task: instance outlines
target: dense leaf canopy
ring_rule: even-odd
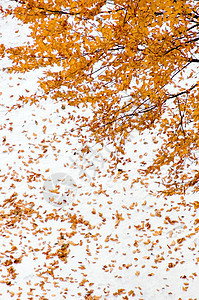
[[[198,54],[199,35],[198,31],[199,23],[199,2],[184,0],[137,0],[131,1],[77,0],[47,0],[18,0],[15,8],[10,8],[2,13],[14,16],[30,26],[33,42],[25,46],[0,50],[3,55],[7,53],[14,64],[11,71],[22,72],[43,67],[47,68],[44,77],[40,79],[40,85],[43,91],[42,95],[34,95],[29,98],[20,98],[25,102],[38,103],[41,97],[46,98],[49,96],[56,101],[64,101],[69,105],[85,109],[90,113],[73,118],[81,135],[81,130],[86,129],[92,138],[103,145],[106,140],[115,146],[115,155],[124,153],[125,143],[130,133],[134,130],[141,132],[148,130],[162,138],[162,146],[157,152],[153,164],[140,172],[145,178],[153,172],[160,176],[166,165],[167,174],[161,177],[167,196],[176,193],[184,193],[188,187],[192,187],[194,191],[198,191],[199,172],[198,167],[199,133],[199,93],[198,68],[199,58]]]

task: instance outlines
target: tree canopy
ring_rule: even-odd
[[[199,85],[198,74],[199,52],[199,2],[184,0],[135,0],[131,1],[119,0],[110,1],[60,0],[14,0],[17,4],[15,8],[1,9],[5,15],[12,15],[30,26],[33,41],[25,46],[6,49],[1,46],[1,54],[9,56],[13,63],[10,72],[24,72],[45,67],[44,77],[40,79],[40,86],[43,93],[21,98],[24,103],[39,103],[41,98],[47,99],[49,95],[53,99],[84,110],[90,113],[69,117],[76,123],[84,148],[86,139],[85,130],[94,139],[103,145],[106,140],[115,147],[115,152],[112,158],[113,162],[117,163],[117,155],[123,155],[127,138],[134,129],[142,133],[147,130],[161,138],[162,142],[161,148],[157,150],[155,159],[150,167],[140,170],[140,174],[145,178],[153,173],[161,176],[162,183],[165,187],[164,193],[168,195],[185,193],[190,186],[194,192],[199,190],[199,172],[198,168],[199,138]]]

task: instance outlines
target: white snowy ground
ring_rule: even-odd
[[[151,161],[154,148],[160,143],[153,143],[150,136],[140,136],[134,133],[127,145],[127,154],[132,162],[120,168],[128,172],[128,178],[119,173],[115,178],[105,171],[109,165],[106,161],[109,151],[108,146],[100,153],[94,145],[89,153],[80,158],[78,152],[80,145],[76,136],[69,144],[67,131],[74,124],[68,124],[65,119],[68,108],[64,110],[61,103],[44,102],[38,107],[29,105],[7,112],[21,95],[29,95],[37,89],[37,77],[41,73],[37,71],[26,74],[9,74],[6,70],[10,63],[6,58],[1,61],[0,84],[0,138],[1,142],[0,183],[0,261],[0,300],[15,299],[60,299],[153,299],[199,299],[199,217],[197,207],[192,204],[199,199],[198,195],[187,195],[184,199],[177,195],[168,199],[152,197],[149,191],[156,192],[155,178],[150,180],[147,191],[139,185],[130,190],[131,180],[137,176],[136,171],[140,166],[143,159]],[[0,20],[2,34],[0,43],[10,46],[22,44],[28,32],[25,26],[20,26],[16,20],[8,18]],[[49,187],[49,177],[53,180],[56,173],[63,178],[62,190],[64,195],[69,192],[66,199],[60,198],[55,186],[51,188],[49,193],[43,190],[43,186]],[[51,205],[60,199],[66,201],[66,205]],[[94,170],[98,167],[100,172]]]

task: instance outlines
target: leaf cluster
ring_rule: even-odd
[[[190,186],[197,192],[199,175],[198,166],[199,131],[199,86],[197,77],[199,40],[198,28],[199,24],[199,1],[147,0],[126,1],[116,0],[110,3],[103,0],[94,1],[50,0],[19,0],[15,9],[2,10],[5,15],[12,15],[30,26],[33,43],[20,47],[5,49],[1,46],[2,55],[8,54],[13,63],[12,71],[19,72],[25,72],[34,69],[45,68],[45,74],[40,80],[40,86],[43,92],[40,96],[44,98],[48,96],[57,101],[65,101],[68,105],[86,108],[90,112],[89,116],[81,116],[75,120],[81,134],[82,129],[86,129],[95,140],[103,145],[105,140],[114,145],[116,156],[124,153],[126,140],[133,130],[137,130],[141,133],[148,129],[160,137],[162,141],[161,147],[157,152],[153,165],[139,172],[145,177],[153,173],[161,175],[163,170],[167,170],[166,176],[162,179],[162,183],[165,187],[165,194],[184,193]],[[38,102],[38,95],[33,95],[30,99],[31,103]]]

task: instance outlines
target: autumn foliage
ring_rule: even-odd
[[[160,176],[166,195],[170,195],[174,193],[184,193],[190,186],[195,192],[199,190],[198,183],[199,179],[198,162],[199,140],[199,86],[198,75],[199,49],[198,45],[199,39],[199,2],[184,0],[141,0],[127,1],[81,0],[77,1],[69,0],[25,0],[16,1],[16,7],[5,10],[2,9],[4,15],[12,15],[30,26],[33,42],[25,46],[6,49],[2,46],[1,55],[8,55],[13,62],[13,66],[10,72],[23,72],[40,68],[45,68],[44,76],[40,80],[41,91],[29,98],[21,97],[20,101],[31,104],[40,102],[40,99],[52,99],[80,109],[82,114],[70,116],[82,138],[83,148],[88,137],[102,144],[108,142],[114,146],[115,152],[111,154],[113,163],[117,163],[124,153],[125,143],[131,132],[135,130],[141,133],[148,130],[162,141],[152,165],[140,171],[141,177],[146,178],[154,173]],[[165,176],[161,175],[163,168]]]

